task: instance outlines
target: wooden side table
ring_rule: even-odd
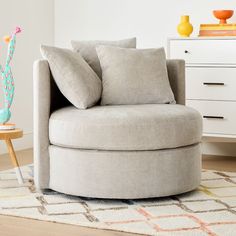
[[[11,139],[15,139],[20,138],[23,136],[23,131],[20,129],[15,129],[13,130],[0,130],[0,140],[5,140],[8,150],[11,161],[14,167],[19,184],[23,184],[24,182],[22,175],[17,158],[12,144]]]

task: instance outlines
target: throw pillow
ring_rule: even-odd
[[[44,58],[48,60],[51,72],[57,85],[59,89],[66,98],[76,107],[81,109],[85,109],[92,106],[97,103],[101,96],[102,86],[101,81],[96,74],[90,67],[87,63],[79,54],[72,51],[68,49],[64,49],[55,47],[45,46],[41,45],[41,53]]]
[[[156,49],[127,49],[108,46],[99,46],[96,48],[102,69],[102,78],[103,88],[101,105],[135,104],[149,104],[156,103],[160,104],[165,103],[174,103],[175,101],[170,85],[167,72],[166,60],[164,48]]]
[[[81,55],[85,60],[97,74],[100,78],[102,77],[102,73],[99,60],[97,56],[96,47],[96,46],[101,45],[106,45],[119,47],[124,48],[136,48],[136,38],[129,38],[131,39],[127,39],[115,41],[103,41],[99,40],[95,41],[78,41],[72,40],[71,42],[73,50],[81,54]]]

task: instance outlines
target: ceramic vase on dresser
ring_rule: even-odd
[[[189,37],[190,35],[193,31],[193,27],[189,20],[189,16],[187,15],[183,15],[182,17],[181,15],[181,20],[177,27],[177,30],[180,36],[183,37]]]
[[[186,105],[190,106],[198,110],[203,115],[203,128],[204,136],[211,137],[236,139],[236,38],[191,38],[187,39],[179,38],[170,38],[168,41],[168,57],[172,59],[184,59],[186,64]]]

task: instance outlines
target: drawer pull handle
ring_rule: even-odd
[[[204,114],[203,118],[210,119],[224,119],[224,117],[222,116],[205,116]]]
[[[187,50],[185,50],[184,53],[189,53],[189,51]]]
[[[226,84],[219,82],[218,82],[204,82],[203,85],[220,85],[221,86]]]

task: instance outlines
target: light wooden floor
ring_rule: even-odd
[[[3,216],[0,215],[0,236],[14,236],[18,235],[23,236],[82,236],[132,236],[135,234],[122,233],[113,231],[92,229],[90,228],[76,226],[56,223],[46,222],[28,219],[19,218],[15,217]],[[222,171],[236,171],[236,157],[229,157],[203,156],[203,168],[208,169],[212,169]],[[33,159],[32,148],[27,150],[17,152],[17,155],[20,165],[24,165],[32,163]],[[0,156],[0,170],[5,170],[13,167],[10,162],[7,154]]]

